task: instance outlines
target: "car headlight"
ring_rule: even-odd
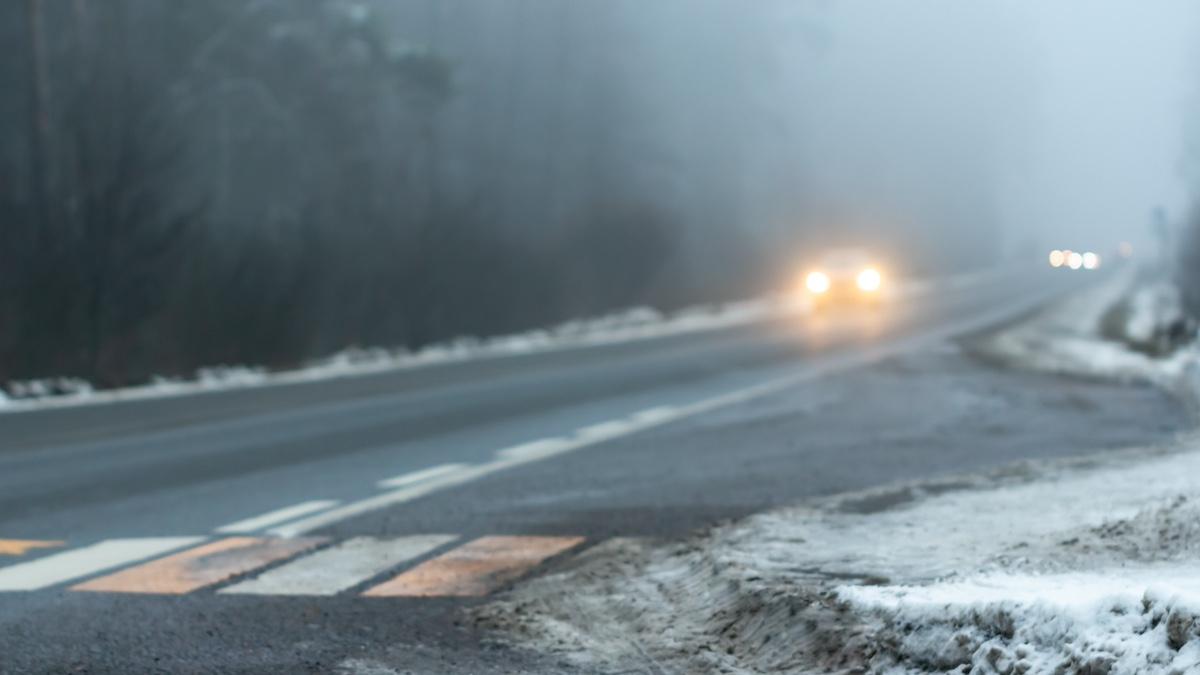
[[[876,270],[872,268],[868,268],[863,270],[857,275],[856,282],[860,290],[867,292],[873,292],[880,289],[882,281],[881,274]]]
[[[830,279],[824,272],[815,271],[808,274],[806,278],[805,284],[808,290],[815,294],[821,294],[827,292],[830,287]]]

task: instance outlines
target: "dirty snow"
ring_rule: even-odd
[[[501,638],[611,671],[760,673],[868,672],[873,673],[1200,673],[1200,438],[1190,434],[1165,447],[1134,448],[1083,459],[1023,462],[991,473],[890,486],[764,513],[676,543],[618,540],[602,544],[562,571],[529,583],[475,612],[475,620]],[[1099,317],[1127,292],[1130,278],[1125,276],[1057,305],[985,342],[992,357],[1039,370],[1150,381],[1176,388],[1190,368],[1188,355],[1157,362],[1098,336]]]
[[[8,383],[8,397],[0,387],[0,414],[50,406],[66,406],[184,395],[227,389],[290,384],[416,368],[481,358],[495,358],[548,351],[580,348],[722,329],[805,314],[808,302],[796,297],[775,296],[721,304],[696,306],[668,314],[644,306],[595,318],[571,321],[550,328],[488,338],[465,337],[416,350],[376,348],[350,348],[292,370],[273,372],[261,367],[223,365],[200,369],[194,378],[157,378],[147,385],[98,391],[84,381],[73,378],[54,378]],[[1007,270],[988,269],[937,281],[913,279],[892,290],[895,297],[914,297],[930,292],[936,284],[962,289],[994,278]]]
[[[568,322],[552,328],[489,338],[461,338],[416,350],[375,348],[350,348],[292,370],[273,372],[261,367],[239,366],[216,366],[198,370],[194,378],[156,378],[148,385],[98,391],[85,381],[72,378],[53,378],[9,383],[6,404],[0,401],[0,412],[11,412],[46,406],[64,406],[193,394],[216,390],[297,383],[415,368],[479,358],[491,358],[639,340],[731,327],[799,314],[806,310],[805,304],[780,298],[765,298],[718,305],[695,307],[669,315],[644,307],[596,318]]]
[[[1013,329],[996,334],[978,346],[982,353],[1010,365],[1046,372],[1132,381],[1145,381],[1173,388],[1185,369],[1197,359],[1193,349],[1180,350],[1166,359],[1157,359],[1129,348],[1129,344],[1116,339],[1105,339],[1099,330],[1107,312],[1128,298],[1130,310],[1120,330],[1131,341],[1144,334],[1147,340],[1164,321],[1174,317],[1162,311],[1160,303],[1167,302],[1160,282],[1131,289],[1134,271],[1130,269],[1068,300],[1048,306],[1034,319]]]

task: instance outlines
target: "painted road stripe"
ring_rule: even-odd
[[[457,539],[456,535],[418,535],[389,539],[378,539],[366,537],[351,539],[335,547],[320,551],[266,572],[253,579],[243,581],[218,592],[226,594],[243,594],[297,596],[330,596],[364,582],[401,564],[418,558]]]
[[[0,539],[0,556],[23,556],[31,550],[62,547],[66,544],[62,541],[24,540]]]
[[[269,530],[271,534],[284,537],[299,536],[366,513],[408,502],[447,488],[465,484],[514,467],[547,459],[566,453],[707,413],[718,409],[748,402],[842,371],[867,365],[923,345],[943,340],[987,326],[1038,306],[1054,295],[1056,291],[1044,290],[1040,293],[1025,294],[1005,305],[919,334],[860,350],[837,354],[773,379],[688,404],[654,408],[636,413],[627,418],[585,427],[572,436],[539,440],[497,451],[493,461],[442,474],[428,480],[343,505]]]
[[[315,500],[304,502],[219,527],[215,531],[220,533],[235,534],[240,534],[253,532],[336,506],[339,502],[332,500]]]
[[[379,481],[376,485],[381,488],[398,488],[418,483],[466,468],[467,464],[457,463],[449,463],[436,466],[426,469],[405,474]]]
[[[73,586],[71,590],[105,592],[165,594],[183,594],[224,581],[310,549],[326,541],[320,538],[290,539],[286,540],[243,537],[232,537],[212,542],[160,559]]]
[[[155,556],[203,541],[203,537],[162,537],[106,540],[89,546],[60,553],[21,564],[0,568],[0,591],[21,591],[38,590]]]
[[[371,597],[462,597],[483,596],[520,577],[545,560],[581,544],[585,538],[577,537],[488,536],[477,539],[443,554],[366,591],[363,595]]]

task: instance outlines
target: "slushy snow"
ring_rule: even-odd
[[[986,474],[889,486],[760,514],[675,544],[620,539],[599,545],[565,570],[533,581],[474,613],[479,624],[514,642],[557,653],[588,667],[679,672],[1066,674],[1200,673],[1200,447],[1194,434],[1166,447],[1137,448],[1079,459],[1025,462]],[[1019,366],[1061,373],[1148,381],[1175,388],[1185,386],[1193,357],[1185,354],[1157,361],[1098,335],[1104,311],[1127,294],[1130,277],[1122,277],[1058,304],[982,343],[988,356]]]

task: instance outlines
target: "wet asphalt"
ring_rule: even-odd
[[[1012,320],[1072,285],[1042,273],[1000,275],[963,287],[895,300],[879,312],[851,311],[636,342],[446,365],[370,376],[181,398],[0,415],[0,538],[61,539],[74,546],[115,537],[203,534],[231,521],[316,497],[352,501],[377,492],[377,480],[449,462],[480,463],[502,448],[665,405],[682,405],[825,363],[844,365],[779,392],[508,470],[323,528],[317,533],[334,538],[432,533],[584,536],[590,545],[610,537],[678,538],[710,525],[807,498],[906,480],[980,470],[1028,458],[1060,457],[1169,441],[1191,423],[1178,403],[1157,389],[999,370],[974,359],[958,339]],[[463,609],[486,600],[244,597],[217,595],[212,588],[180,597],[87,594],[57,589],[0,594],[0,673],[571,672],[554,658],[494,645],[464,622]],[[861,360],[882,345],[900,346]],[[557,559],[532,573],[541,575],[562,561]]]

